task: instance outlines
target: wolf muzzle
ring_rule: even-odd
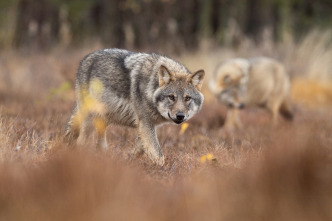
[[[168,114],[169,118],[173,120],[173,122],[177,123],[175,124],[180,124],[185,121],[185,114],[181,112],[180,112],[178,113],[177,113],[175,117],[177,118],[174,119],[172,118],[168,112]]]
[[[234,105],[233,103],[229,103],[228,106],[230,108],[244,109],[245,108],[245,104],[243,103],[237,104],[239,105]]]

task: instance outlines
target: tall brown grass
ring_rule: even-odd
[[[69,146],[63,142],[64,128],[74,103],[73,83],[78,62],[89,51],[95,49],[87,47],[81,50],[64,51],[56,50],[52,53],[24,55],[16,52],[9,52],[0,54],[0,192],[0,220],[279,220],[332,220],[332,207],[332,114],[328,111],[332,104],[331,87],[327,86],[332,78],[330,56],[332,50],[327,35],[314,32],[297,44],[292,41],[276,44],[272,42],[256,45],[247,40],[236,50],[228,48],[203,48],[195,53],[185,53],[177,58],[191,69],[204,68],[207,74],[207,81],[217,63],[227,58],[238,56],[245,57],[263,55],[278,58],[285,63],[292,78],[292,92],[295,120],[291,123],[281,120],[276,127],[271,127],[269,113],[258,109],[249,109],[240,114],[246,127],[225,139],[220,136],[226,111],[214,98],[205,86],[206,101],[201,112],[190,121],[186,130],[173,125],[165,125],[157,133],[166,158],[165,166],[161,168],[153,165],[144,157],[131,161],[130,154],[135,145],[136,130],[115,125],[108,128],[107,137],[110,149],[103,153],[95,152],[93,136],[85,146]]]
[[[176,159],[168,159],[165,168],[156,168],[141,162],[133,162],[100,153],[62,150],[51,155],[48,160],[34,164],[18,161],[1,163],[0,172],[0,195],[1,203],[0,216],[2,220],[143,220],[330,220],[332,216],[331,212],[332,176],[331,141],[325,144],[316,139],[318,135],[306,130],[299,132],[294,127],[292,130],[269,133],[270,138],[262,142],[259,147],[234,144],[229,151],[226,147],[206,147],[213,153],[217,160],[194,166],[192,170],[184,174],[176,172],[176,170],[186,170],[198,161],[196,153],[188,158],[180,154]],[[177,150],[166,151],[167,156],[178,155]],[[185,165],[175,161],[186,161]]]

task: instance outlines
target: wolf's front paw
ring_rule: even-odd
[[[231,137],[235,134],[235,128],[233,127],[227,126],[221,129],[221,137],[224,139]]]
[[[165,161],[164,156],[160,156],[162,157],[159,157],[153,160],[155,164],[161,167],[165,164]]]
[[[142,147],[138,147],[138,146],[134,148],[134,150],[129,153],[129,158],[132,160],[140,157],[145,153],[143,148]]]

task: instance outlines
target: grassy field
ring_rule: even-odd
[[[213,49],[212,45],[205,45],[197,52],[174,56],[192,70],[204,68],[208,76],[203,89],[206,99],[202,111],[189,122],[186,130],[176,125],[166,125],[159,128],[158,135],[166,160],[165,167],[154,166],[146,157],[130,160],[130,154],[135,145],[136,130],[111,125],[106,132],[110,149],[104,153],[96,152],[91,142],[84,146],[67,146],[63,141],[64,128],[75,101],[73,84],[78,61],[87,53],[102,46],[89,47],[79,50],[56,50],[47,53],[27,54],[11,51],[0,53],[0,220],[332,220],[332,75],[332,48],[325,34],[312,33],[297,44],[289,41],[279,45],[270,43],[255,45],[249,42],[237,50],[226,48]],[[271,126],[268,112],[261,109],[247,109],[240,114],[246,128],[226,138],[221,136],[226,111],[209,92],[206,84],[217,63],[227,58],[238,56],[248,57],[262,55],[274,57],[284,62],[292,78],[292,96],[295,118],[292,123],[281,119],[276,127]]]

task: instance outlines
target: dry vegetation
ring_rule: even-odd
[[[226,109],[217,103],[205,86],[206,101],[202,111],[190,121],[187,129],[180,135],[180,126],[168,125],[159,128],[159,139],[166,157],[166,165],[161,168],[152,165],[146,157],[131,161],[128,156],[135,144],[136,130],[115,126],[108,128],[108,141],[111,149],[104,153],[95,152],[91,143],[81,147],[68,147],[62,140],[65,124],[69,117],[75,99],[72,85],[79,60],[88,52],[101,46],[81,50],[59,51],[43,54],[24,54],[16,52],[3,52],[0,56],[0,204],[0,220],[332,220],[332,115],[330,111],[332,102],[332,48],[326,34],[313,33],[296,45],[290,40],[279,45],[267,41],[256,47],[249,41],[236,50],[204,47],[197,53],[183,54],[178,58],[192,70],[203,67],[210,75],[218,61],[231,57],[265,55],[277,58],[284,62],[292,77],[292,92],[296,117],[292,123],[281,120],[279,126],[271,127],[269,114],[263,110],[253,109],[244,111],[241,116],[246,127],[225,140],[220,136]]]

